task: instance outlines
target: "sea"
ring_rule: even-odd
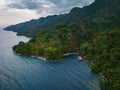
[[[15,32],[9,31],[5,31],[2,29],[0,29],[0,90],[101,90],[99,85],[100,81],[100,77],[99,75],[92,72],[91,71],[90,65],[88,61],[87,60],[81,61],[81,62],[77,60],[77,56],[74,56],[76,55],[66,57],[61,60],[55,61],[45,61],[40,59],[23,56],[18,55],[13,52],[12,47],[17,44],[21,41],[27,42],[30,38],[28,38],[24,36],[17,36]]]

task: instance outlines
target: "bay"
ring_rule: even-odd
[[[100,78],[98,74],[92,73],[89,65],[87,61],[85,61],[79,62],[76,57],[77,56],[71,56],[67,57],[60,61],[54,62],[51,61],[47,62],[36,58],[32,58],[23,56],[16,55],[12,50],[12,47],[17,44],[21,41],[27,42],[29,39],[29,38],[22,36],[16,36],[16,33],[8,31],[5,31],[1,29],[0,32],[0,90],[100,90],[99,84]]]

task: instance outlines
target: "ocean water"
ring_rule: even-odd
[[[77,56],[71,56],[67,57],[60,61],[55,62],[51,61],[47,62],[39,59],[22,56],[19,56],[14,53],[13,54],[12,47],[20,41],[24,41],[25,42],[29,40],[30,39],[23,36],[16,36],[16,33],[8,31],[3,31],[1,28],[0,33],[0,90],[100,90],[99,84],[100,78],[98,74],[92,73],[89,65],[87,61],[85,61],[79,62],[76,57]]]

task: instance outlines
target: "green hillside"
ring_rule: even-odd
[[[81,44],[80,54],[88,56],[86,57],[92,61],[92,68],[93,72],[99,73],[103,75],[104,75],[104,79],[102,83],[101,81],[101,88],[107,90],[119,90],[120,88],[120,76],[119,78],[120,74],[120,30],[119,28],[117,29],[112,29],[111,31],[107,32],[100,33],[97,37],[92,40],[92,42],[88,43],[88,42],[83,44],[82,46]]]
[[[62,58],[63,58],[63,54],[70,52],[78,52],[80,55],[85,56],[93,63],[92,66],[92,68],[93,72],[98,73],[102,73],[100,74],[104,75],[105,79],[102,83],[101,81],[101,88],[105,88],[105,90],[118,90],[120,89],[119,85],[120,87],[120,72],[119,74],[120,68],[120,61],[119,63],[120,57],[120,25],[117,23],[120,22],[120,19],[111,17],[112,18],[101,20],[102,19],[95,20],[97,21],[86,19],[88,20],[84,20],[79,23],[69,26],[60,26],[54,30],[46,31],[41,32],[27,43],[20,42],[19,44],[13,47],[13,50],[17,52],[15,53],[20,53],[23,55],[32,56],[32,55],[45,57],[46,58],[49,60],[58,60]]]
[[[35,36],[35,35],[41,31],[46,30],[56,29],[58,26],[65,25],[70,25],[75,23],[79,23],[82,19],[87,18],[96,19],[94,18],[103,17],[113,16],[115,15],[120,16],[120,4],[119,6],[120,1],[118,0],[96,0],[94,3],[88,6],[86,6],[82,8],[77,8],[77,7],[72,9],[70,12],[71,13],[61,15],[57,15],[49,16],[44,18],[40,18],[35,20],[33,20],[26,22],[15,25],[10,26],[5,28],[5,30],[9,30],[13,31],[18,32],[18,35],[23,35],[31,37]]]
[[[101,83],[101,88],[107,90],[120,90],[120,61],[119,63],[120,57],[120,4],[120,0],[96,0],[94,3],[89,6],[87,6],[83,8],[76,8],[72,9],[70,13],[57,18],[49,24],[44,24],[41,28],[41,26],[31,28],[25,32],[23,32],[23,35],[30,36],[34,36],[28,43],[21,42],[13,47],[13,50],[17,53],[28,56],[40,56],[44,57],[49,60],[59,60],[64,57],[62,56],[66,53],[69,53],[76,52],[83,56],[87,56],[87,57],[92,63],[92,68],[93,72],[99,73],[103,75],[104,75],[104,79]],[[45,27],[44,29],[42,28]]]

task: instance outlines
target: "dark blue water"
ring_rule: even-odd
[[[12,46],[16,44],[20,41],[28,41],[29,39],[25,37],[17,36],[16,37],[15,33],[6,31],[0,30],[0,90],[100,90],[99,85],[99,76],[91,72],[91,70],[87,62],[88,61],[84,61],[80,62],[76,59],[76,56],[70,56],[65,58],[61,61],[57,62],[46,62],[38,59],[20,56],[17,55],[13,53],[12,48]]]

